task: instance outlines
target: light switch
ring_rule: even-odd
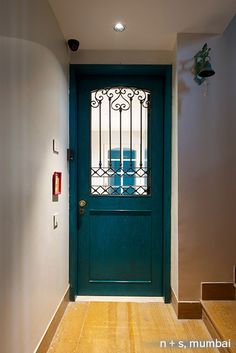
[[[58,141],[55,139],[53,139],[53,151],[54,153],[59,154]]]
[[[54,214],[53,217],[53,229],[56,229],[58,226],[58,214]]]

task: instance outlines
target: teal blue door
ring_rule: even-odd
[[[157,76],[144,78],[137,75],[81,75],[76,82],[77,92],[77,149],[76,153],[77,163],[76,198],[78,202],[78,225],[77,230],[76,295],[116,295],[163,296],[163,142],[164,98],[164,82],[162,78]]]

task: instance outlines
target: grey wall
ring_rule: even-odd
[[[232,272],[233,266],[236,262],[236,220],[235,216],[236,208],[235,204],[236,196],[236,116],[236,48],[235,44],[236,32],[236,18],[234,18],[230,25],[222,36],[183,34],[178,35],[177,48],[178,103],[178,184],[179,224],[178,228],[179,236],[179,300],[198,300],[200,296],[200,282],[205,281],[232,281]],[[199,87],[193,80],[192,69],[194,56],[206,41],[212,49],[211,56],[216,75],[209,80],[208,95],[204,97],[204,86]]]
[[[68,60],[65,42],[47,0],[0,0],[0,145],[0,284],[0,310],[1,314],[0,327],[0,353],[32,353],[38,344],[68,286],[68,174],[66,158],[66,149],[68,145]],[[51,179],[54,171],[63,172],[62,194],[57,203],[52,201]],[[52,215],[58,212],[59,226],[55,231],[52,227]],[[52,138],[58,139],[59,155],[52,153]]]

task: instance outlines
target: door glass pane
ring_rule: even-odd
[[[144,196],[150,194],[150,175],[148,156],[148,123],[150,100],[150,93],[148,90],[129,87],[114,87],[96,90],[91,92],[91,195],[98,195],[121,196]]]

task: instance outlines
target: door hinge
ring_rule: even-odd
[[[67,149],[67,160],[69,161],[73,161],[74,159],[74,151],[71,149]]]

